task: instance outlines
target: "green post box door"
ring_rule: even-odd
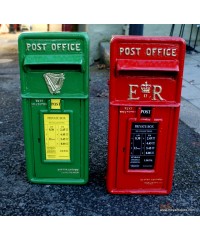
[[[23,113],[25,144],[26,161],[27,165],[27,172],[29,180],[36,183],[85,184],[88,180],[88,113],[89,69],[89,46],[87,34],[83,33],[22,33],[19,38],[19,58],[20,68],[21,90],[23,109]]]

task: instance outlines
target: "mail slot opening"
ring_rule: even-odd
[[[161,76],[177,76],[178,71],[179,73],[179,68],[178,61],[169,60],[165,61],[156,60],[152,61],[148,60],[138,60],[122,59],[118,59],[116,63],[116,69],[117,75],[126,75],[131,76],[136,75],[154,76],[152,75]]]
[[[120,76],[123,77],[131,77],[138,76],[149,77],[170,78],[174,79],[176,78],[178,73],[176,72],[171,72],[155,71],[150,71],[146,70],[142,71],[136,70],[137,71],[127,70],[119,70],[117,74],[120,78]]]
[[[28,65],[26,65],[26,70],[29,71],[41,71],[58,70],[75,71],[79,71],[81,72],[82,70],[81,65],[75,64],[37,64],[39,65],[34,64],[30,65],[32,64]]]
[[[71,71],[75,71],[84,72],[84,60],[82,56],[80,55],[73,56],[69,55],[64,56],[62,55],[27,55],[24,60],[24,69],[27,71],[47,71],[54,70],[58,71],[59,70],[64,71],[62,70]]]

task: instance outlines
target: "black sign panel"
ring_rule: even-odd
[[[152,108],[150,107],[142,107],[141,112],[141,117],[151,117]]]
[[[157,132],[158,128],[158,123],[148,123],[144,122],[146,123],[132,123],[131,133],[130,148],[129,169],[152,169],[154,168],[156,149]]]

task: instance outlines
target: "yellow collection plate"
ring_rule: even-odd
[[[69,118],[69,114],[44,114],[44,124],[45,138],[45,142],[46,160],[70,160],[70,129]]]

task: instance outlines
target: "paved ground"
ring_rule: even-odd
[[[44,185],[32,184],[27,181],[24,151],[22,117],[19,75],[19,69],[17,59],[16,40],[8,40],[0,38],[0,107],[1,105],[0,115],[0,215],[93,215],[116,215],[120,216],[140,215],[151,216],[158,215],[162,216],[171,215],[200,215],[200,135],[187,125],[181,120],[179,126],[179,130],[173,188],[172,192],[169,196],[111,195],[106,192],[105,181],[107,154],[108,98],[108,89],[107,82],[109,73],[108,69],[99,70],[96,63],[91,67],[90,96],[90,126],[89,139],[90,149],[89,153],[90,161],[90,168],[89,183],[84,186],[58,185]],[[185,104],[190,104],[197,109],[193,114],[197,119],[198,107],[187,99]],[[195,57],[197,62],[200,58],[200,54],[187,56],[189,65],[189,59]],[[198,84],[191,84],[189,80],[191,76],[188,71],[187,83],[198,89]],[[186,105],[185,110],[192,111]],[[193,74],[193,66],[191,70]]]
[[[192,128],[197,132],[200,134],[200,53],[196,53],[192,52],[192,54],[186,54],[185,62],[184,75],[182,93],[182,101],[180,117],[186,124]],[[199,47],[198,50],[200,50]]]

